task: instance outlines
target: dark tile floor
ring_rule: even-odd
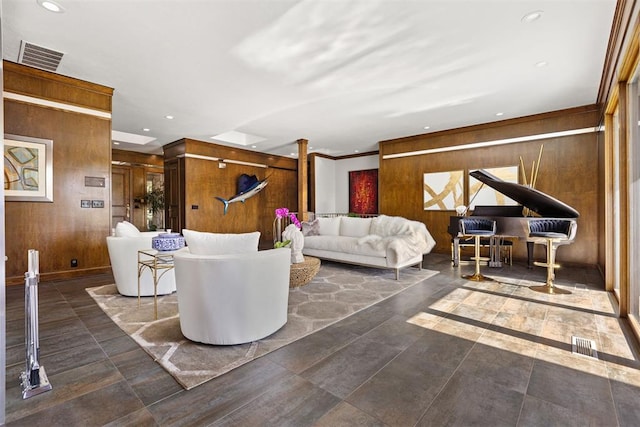
[[[289,345],[189,391],[184,390],[105,315],[83,289],[113,282],[109,275],[40,284],[40,335],[41,363],[45,367],[54,390],[23,401],[17,378],[24,369],[24,307],[22,286],[7,288],[7,370],[6,415],[8,425],[144,425],[393,426],[485,426],[540,426],[561,425],[640,426],[640,364],[636,347],[625,324],[616,317],[613,297],[603,291],[602,279],[595,269],[562,268],[558,271],[557,283],[573,294],[550,296],[532,292],[527,286],[544,279],[545,273],[540,267],[530,271],[523,265],[484,270],[500,281],[476,284],[460,278],[460,272],[472,271],[471,265],[452,269],[448,256],[432,254],[425,258],[425,268],[439,270],[440,274],[325,329]],[[595,341],[599,360],[570,353],[572,334]]]

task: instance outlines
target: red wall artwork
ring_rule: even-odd
[[[360,214],[374,214],[378,213],[378,169],[369,169],[371,170],[349,171],[349,212]]]

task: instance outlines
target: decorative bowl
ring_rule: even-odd
[[[185,246],[185,238],[178,233],[162,233],[152,238],[152,245],[153,249],[160,251],[174,251],[179,249]]]

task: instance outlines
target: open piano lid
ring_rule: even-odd
[[[570,206],[550,196],[535,189],[516,183],[506,182],[482,169],[470,172],[469,174],[480,181],[524,206],[544,217],[569,218],[578,218],[580,213]]]

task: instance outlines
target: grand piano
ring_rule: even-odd
[[[496,221],[496,235],[524,239],[528,239],[528,220],[539,217],[552,218],[577,219],[580,213],[570,206],[540,191],[521,184],[504,181],[483,169],[470,171],[471,176],[520,204],[516,206],[475,206],[472,215],[488,218]],[[448,231],[454,239],[454,267],[460,262],[457,258],[458,251],[459,223],[460,216],[451,216]],[[492,255],[489,265],[495,267],[501,266],[500,253],[499,248],[495,248],[490,252],[497,255],[497,259]],[[533,242],[527,242],[528,256],[528,267],[533,267]],[[534,212],[537,216],[524,216],[525,209]]]

